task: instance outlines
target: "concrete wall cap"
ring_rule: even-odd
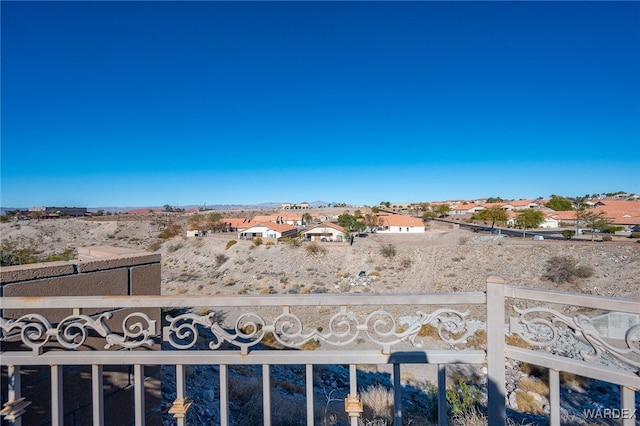
[[[140,265],[155,263],[160,263],[161,259],[161,255],[158,253],[144,253],[139,252],[131,254],[126,254],[115,256],[99,258],[79,258],[77,264],[78,272],[83,273],[118,268]]]
[[[56,277],[74,274],[76,272],[74,263],[65,261],[56,261],[52,262],[40,263],[0,267],[0,283],[2,284]]]

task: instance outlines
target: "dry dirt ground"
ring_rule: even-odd
[[[187,238],[184,234],[165,240],[158,250],[162,255],[162,294],[218,295],[230,294],[370,292],[374,293],[413,292],[483,291],[487,274],[498,274],[512,285],[577,292],[608,296],[640,298],[640,244],[622,238],[609,242],[539,241],[517,238],[502,238],[477,234],[442,223],[432,222],[428,231],[423,234],[372,234],[362,238],[355,238],[353,245],[346,243],[318,243],[319,251],[311,254],[307,243],[294,247],[284,244],[255,246],[251,241],[241,241],[227,249],[227,244],[234,239],[234,234],[222,233],[200,238]],[[145,251],[159,246],[158,234],[170,223],[186,224],[187,216],[158,214],[132,218],[122,214],[118,220],[81,219],[25,221],[0,224],[0,240],[11,240],[21,245],[34,245],[46,255],[83,246],[104,245],[133,248]],[[556,284],[543,278],[548,260],[555,255],[567,255],[595,269],[592,277],[572,283]],[[380,249],[391,244],[397,253],[392,257],[384,257]],[[366,276],[361,279],[352,279],[362,272]]]

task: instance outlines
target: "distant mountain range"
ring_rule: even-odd
[[[255,204],[220,204],[194,205],[172,206],[174,208],[178,208],[186,210],[204,209],[209,210],[273,210],[281,207],[282,202],[267,202]],[[112,206],[108,207],[87,207],[87,211],[94,212],[100,210],[106,212],[119,213],[123,213],[134,210],[164,210],[164,205],[162,206],[154,206],[116,207]],[[308,202],[312,208],[317,208],[322,206],[333,205],[333,202],[318,201]],[[0,207],[0,215],[4,215],[6,211],[23,210],[27,210],[27,207]],[[74,206],[78,208],[83,206]]]

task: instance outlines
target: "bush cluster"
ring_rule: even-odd
[[[384,245],[380,248],[380,252],[382,256],[389,259],[395,257],[397,253],[396,247],[392,244],[386,244],[388,245]]]
[[[317,243],[316,242],[312,242],[305,246],[305,251],[310,255],[321,255],[326,254],[327,251],[325,247],[323,247]]]
[[[159,233],[158,237],[165,240],[168,239],[172,238],[181,234],[182,232],[182,227],[178,224],[172,224],[172,225],[166,228]]]
[[[588,278],[592,276],[595,270],[590,266],[584,265],[578,265],[577,260],[569,256],[552,256],[547,262],[546,267],[546,271],[544,278],[556,283],[568,282],[572,283],[576,281],[576,279]]]

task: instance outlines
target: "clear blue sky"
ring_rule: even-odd
[[[640,2],[30,2],[2,2],[1,205],[5,207],[56,206],[133,206],[316,201],[376,204],[382,201],[427,201],[478,197],[529,198],[620,191],[640,193]]]

